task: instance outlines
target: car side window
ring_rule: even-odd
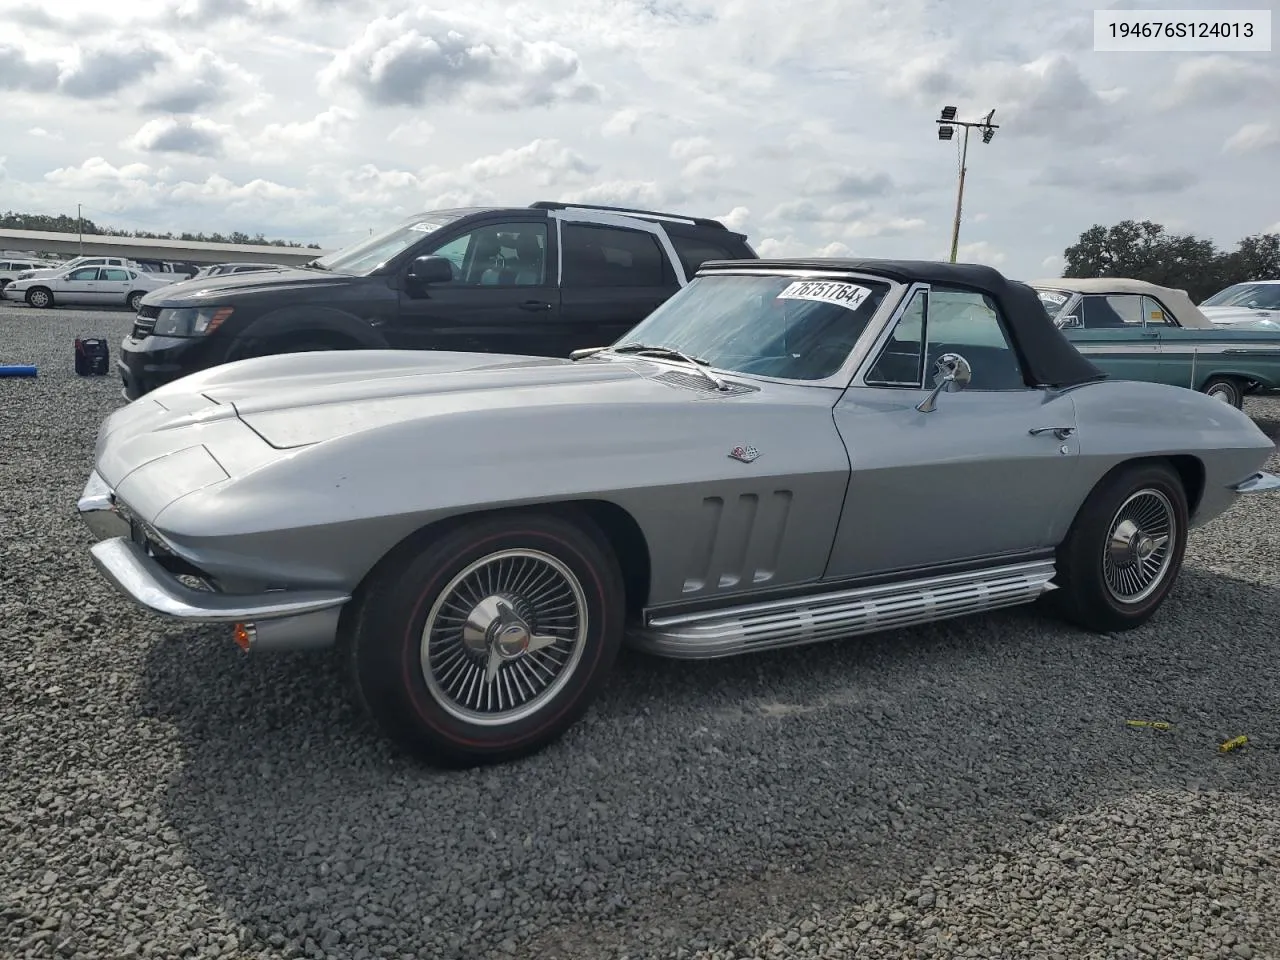
[[[644,231],[564,222],[562,229],[563,287],[664,287],[664,254],[656,236]]]
[[[98,279],[99,267],[85,267],[72,271],[66,278],[71,281],[93,281]]]
[[[931,378],[937,361],[944,353],[958,353],[968,361],[973,370],[968,390],[1022,390],[1027,388],[1020,362],[1008,336],[1007,327],[994,300],[986,294],[963,289],[933,286],[929,295],[926,334],[928,345],[924,377]]]
[[[547,280],[547,228],[544,222],[518,222],[505,224],[489,224],[479,227],[432,250],[430,254],[448,259],[454,267],[454,278],[448,286],[542,286]]]
[[[927,292],[918,289],[899,319],[876,361],[864,379],[868,385],[920,387],[923,377],[924,342],[927,310]]]
[[[1093,294],[1083,296],[1080,308],[1082,325],[1086,329],[1129,329],[1142,326],[1144,313],[1141,296],[1126,294],[1100,295]]]
[[[101,279],[108,281],[126,281],[130,279],[131,275],[128,271],[118,268],[103,268]]]
[[[735,259],[728,249],[704,240],[675,235],[671,235],[671,241],[681,262],[687,279],[692,278],[702,263],[712,260],[726,260]]]
[[[1169,313],[1160,302],[1149,296],[1142,296],[1142,311],[1146,326],[1161,328],[1174,328],[1176,324]]]

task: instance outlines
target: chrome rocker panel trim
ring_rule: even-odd
[[[1280,476],[1264,471],[1258,471],[1246,480],[1234,485],[1232,489],[1237,493],[1247,493],[1266,492],[1280,488]]]
[[[795,599],[755,604],[704,613],[650,618],[645,626],[631,631],[629,639],[635,648],[666,657],[682,659],[710,659],[763,650],[777,649],[925,624],[955,617],[1029,603],[1057,587],[1051,581],[1057,572],[1053,559],[888,584],[877,585]]]
[[[98,542],[89,549],[95,566],[122,593],[144,608],[163,616],[191,622],[223,623],[277,619],[325,611],[342,606],[350,600],[350,595],[334,591],[272,591],[260,594],[232,594],[194,589],[183,584],[161,566],[137,544],[127,538],[117,537]]]

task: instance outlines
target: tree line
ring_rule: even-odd
[[[224,234],[216,232],[210,234],[185,232],[178,234],[170,232],[162,233],[138,230],[132,231],[97,224],[90,219],[62,214],[56,216],[7,211],[0,215],[0,229],[7,229],[48,232],[78,233],[164,240],[237,244],[253,244],[291,248],[321,249],[319,244],[303,244],[298,242],[278,239],[269,239],[260,233],[252,236],[240,231]]]
[[[1235,250],[1221,250],[1210,240],[1169,233],[1163,225],[1148,221],[1125,220],[1109,227],[1094,225],[1081,234],[1077,242],[1064,251],[1065,266],[1063,276],[1073,278],[1131,278],[1186,291],[1196,304],[1231,284],[1264,279],[1280,279],[1280,234],[1256,234],[1238,240]]]

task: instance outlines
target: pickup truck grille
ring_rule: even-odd
[[[141,339],[150,335],[154,328],[160,311],[159,307],[148,305],[141,305],[130,335],[135,339]]]

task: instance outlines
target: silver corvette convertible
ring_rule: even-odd
[[[707,658],[847,637],[1037,601],[1087,630],[1118,631],[1144,624],[1167,598],[1182,565],[1188,529],[1216,518],[1243,493],[1276,489],[1280,480],[1261,470],[1274,446],[1243,412],[1185,388],[1107,379],[1054,328],[1033,289],[982,266],[864,260],[763,260],[713,263],[616,344],[567,359],[443,352],[377,351],[310,353],[246,360],[188,376],[116,411],[102,426],[79,512],[98,538],[91,556],[110,583],[147,609],[179,620],[222,623],[246,651],[338,646],[360,700],[390,736],[434,763],[471,764],[504,760],[544,747],[580,717],[626,643],[661,656]]]

